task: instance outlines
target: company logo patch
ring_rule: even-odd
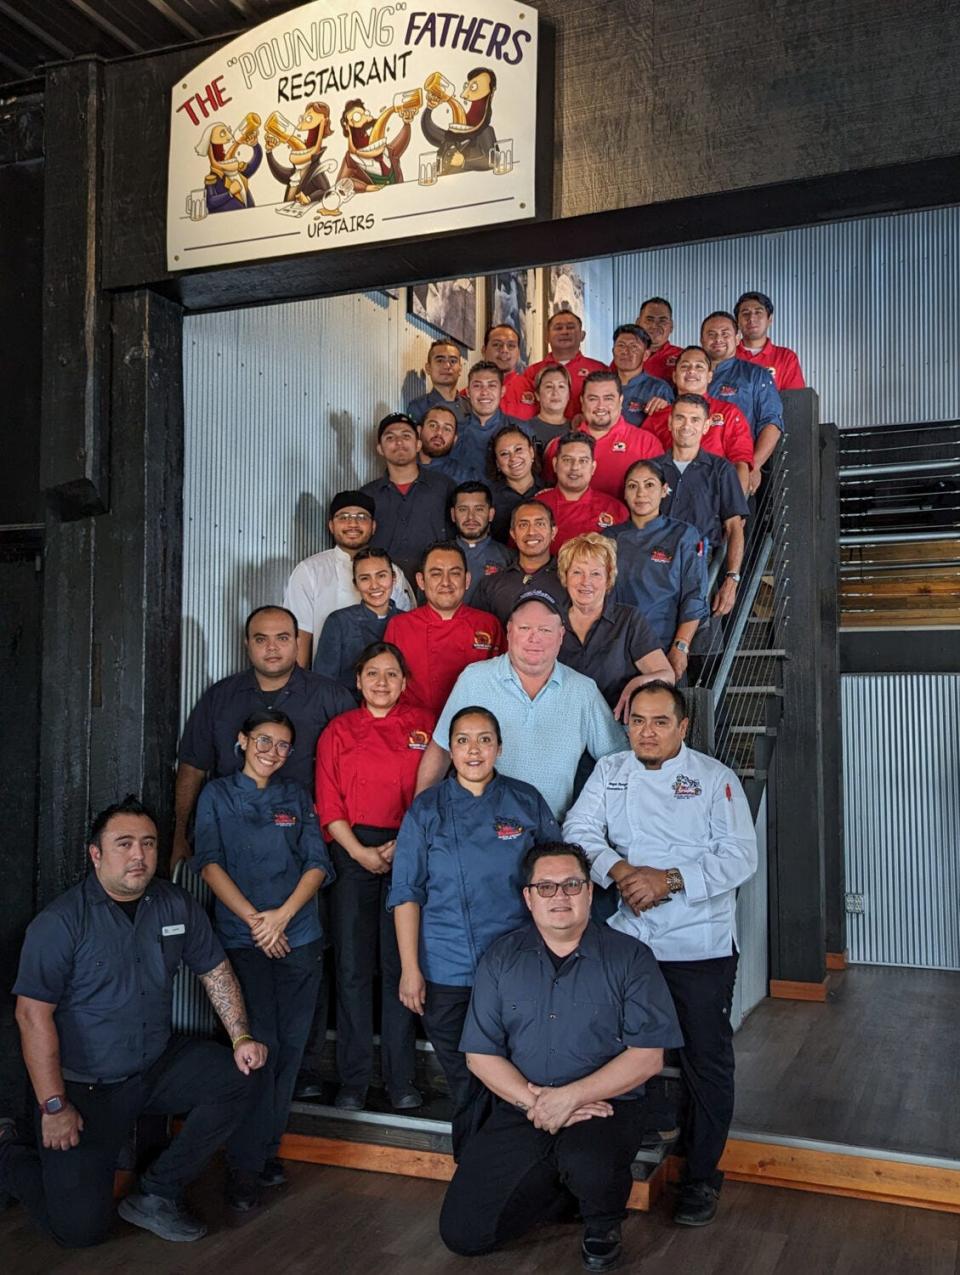
[[[487,632],[478,630],[474,632],[473,643],[473,649],[491,651],[493,644],[493,639],[491,634]]]
[[[651,554],[651,561],[668,564],[672,562],[672,555],[659,548],[655,548]]]
[[[722,427],[724,423],[724,416],[720,413],[716,413],[711,415],[708,421],[708,428],[713,427]]]
[[[498,839],[505,840],[512,840],[517,839],[522,835],[525,830],[523,826],[505,819],[497,818],[494,821],[494,828]]]
[[[728,801],[732,802],[733,797],[732,792],[731,786],[728,782],[725,786],[725,796]]]
[[[536,399],[535,395],[531,392],[527,391],[521,395],[521,402],[528,405],[531,405],[535,403]]]
[[[621,453],[627,451],[626,442],[621,440],[614,443],[611,448],[611,452],[617,452]]]
[[[614,525],[614,520],[613,515],[610,513],[605,511],[600,513],[597,520],[597,524],[601,529]]]
[[[673,787],[675,798],[680,799],[686,799],[695,797],[702,794],[702,787],[696,779],[679,774],[674,782]]]
[[[736,388],[734,386],[726,385],[722,385],[719,389],[719,395],[734,396],[736,392]]]
[[[608,791],[626,791],[628,784],[624,781],[609,781],[606,787]]]
[[[704,541],[700,540],[697,544],[697,557],[703,557],[704,551]]]
[[[673,367],[676,365],[679,356],[671,354],[667,357],[665,361],[665,365],[669,367]]]
[[[501,569],[500,565],[495,563],[486,563],[484,567],[484,574],[488,576],[498,573]]]
[[[582,379],[589,375],[589,369],[585,367],[581,367],[578,372]]]
[[[637,412],[641,410],[642,406],[641,402],[638,400],[630,400],[627,405],[628,411]]]
[[[429,741],[429,737],[427,732],[420,730],[414,730],[409,734],[407,748],[423,751],[427,748]]]
[[[274,812],[273,821],[275,826],[294,826],[297,822],[297,818],[295,814],[283,810]]]

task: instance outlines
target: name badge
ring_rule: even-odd
[[[161,932],[162,937],[166,937],[184,934],[185,932],[185,925],[182,923],[180,924],[164,926]]]

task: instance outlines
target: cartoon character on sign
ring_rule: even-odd
[[[218,120],[208,126],[195,148],[195,154],[208,159],[209,170],[205,178],[203,191],[192,191],[187,200],[187,211],[193,220],[200,220],[208,214],[237,210],[254,206],[254,200],[249,188],[249,180],[259,167],[264,153],[257,139],[261,121],[259,116],[250,112],[233,131]]]
[[[333,187],[321,198],[317,213],[317,219],[321,216],[340,216],[342,205],[350,200],[356,192],[353,181],[349,178],[342,178],[337,180]]]
[[[491,68],[479,67],[469,72],[462,94],[463,103],[455,96],[453,84],[436,71],[425,80],[426,107],[420,123],[427,142],[437,147],[441,175],[476,170],[487,170],[495,166],[490,154],[496,152],[497,140],[492,123],[492,102],[497,83],[496,74]],[[442,126],[435,121],[433,112],[446,105],[452,121]]]
[[[336,160],[323,160],[325,138],[332,135],[329,107],[324,102],[314,101],[308,104],[295,126],[276,110],[268,117],[264,127],[264,140],[268,165],[273,176],[285,185],[284,201],[307,205],[320,201],[330,190],[328,174],[337,170]],[[277,147],[285,144],[289,149],[289,166],[282,164],[274,153]]]
[[[340,167],[338,178],[351,180],[356,193],[377,191],[404,181],[399,161],[409,145],[411,137],[410,123],[422,104],[421,90],[416,89],[396,94],[392,105],[386,108],[375,118],[367,109],[360,98],[347,101],[340,121],[342,130],[347,140],[347,152]],[[395,113],[403,124],[391,139],[387,137],[388,124]]]

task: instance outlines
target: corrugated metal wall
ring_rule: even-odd
[[[862,897],[863,913],[848,915],[848,951],[852,962],[960,969],[960,675],[844,675],[842,681],[846,880],[848,893]]]
[[[956,418],[960,387],[957,341],[960,324],[960,209],[946,208],[927,212],[887,216],[637,253],[613,259],[613,313],[632,320],[648,295],[664,295],[674,306],[676,344],[698,341],[699,322],[714,309],[731,309],[741,292],[755,288],[770,295],[776,309],[772,340],[798,350],[807,380],[821,395],[821,419],[846,427]]]

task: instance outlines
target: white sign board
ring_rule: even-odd
[[[444,0],[441,8],[424,7],[416,0],[358,8],[348,0],[315,0],[249,30],[200,64],[172,89],[167,222],[168,268],[176,271],[517,221],[534,215],[537,60],[537,10],[508,0]]]

